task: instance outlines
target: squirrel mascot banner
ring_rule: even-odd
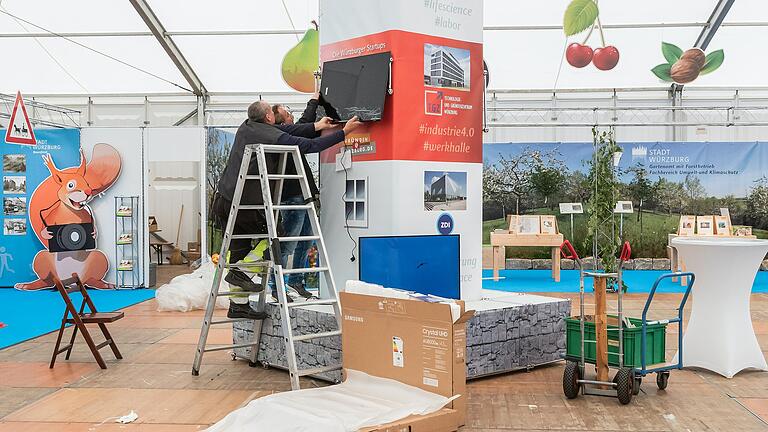
[[[112,289],[115,285],[104,280],[109,268],[109,258],[95,246],[98,235],[97,225],[89,203],[115,183],[121,172],[121,158],[116,149],[107,144],[95,144],[89,161],[80,149],[80,162],[77,166],[58,167],[49,153],[41,155],[50,175],[41,182],[29,198],[28,211],[30,228],[44,247],[34,257],[32,268],[37,276],[36,280],[16,284],[16,288],[24,290],[36,290],[54,287],[54,278],[65,279],[75,272],[88,287],[100,289]]]

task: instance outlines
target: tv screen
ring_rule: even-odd
[[[460,299],[460,248],[459,235],[420,235],[419,236],[359,237],[360,246],[359,269],[360,280],[392,288],[396,288],[448,298]]]
[[[389,66],[391,54],[387,53],[374,54],[339,60],[325,62],[322,68],[321,93],[326,109],[326,115],[338,121],[346,121],[357,115],[361,121],[381,120],[383,113],[384,103],[389,81]]]

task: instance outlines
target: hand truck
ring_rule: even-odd
[[[563,377],[563,391],[568,399],[576,398],[579,394],[617,397],[622,404],[628,404],[633,396],[633,387],[635,383],[635,369],[624,366],[623,331],[624,318],[622,301],[623,297],[622,264],[631,257],[631,248],[628,242],[623,243],[617,273],[585,272],[582,261],[570,242],[566,240],[561,246],[561,252],[565,258],[573,259],[579,270],[580,278],[579,287],[580,311],[579,315],[580,337],[580,353],[578,357],[566,356],[566,365]],[[595,283],[595,341],[586,341],[584,303],[585,292],[584,287],[585,276],[593,276]],[[606,281],[611,278],[617,279],[618,295],[617,313],[618,323],[616,327],[609,329],[607,325],[606,304]],[[608,331],[618,331],[618,369],[612,381],[608,381],[609,366],[608,357]],[[585,367],[587,363],[595,364],[597,378],[593,380],[585,379]],[[586,360],[585,343],[595,343],[595,360]]]
[[[683,318],[684,308],[695,280],[695,274],[688,272],[675,272],[661,275],[654,283],[649,293],[649,295],[643,309],[641,321],[641,367],[634,370],[633,394],[639,393],[642,378],[651,373],[656,373],[656,377],[657,385],[660,390],[664,390],[667,386],[670,373],[669,371],[673,369],[682,369],[683,365]],[[678,323],[678,348],[677,363],[653,368],[647,368],[646,358],[647,330],[649,325],[662,324],[668,324],[671,323]],[[647,321],[647,314],[659,283],[664,279],[681,277],[688,281],[686,289],[678,309],[678,316],[670,319]]]

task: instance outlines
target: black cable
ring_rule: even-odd
[[[349,238],[354,244],[351,254],[350,261],[353,262],[355,261],[355,251],[357,248],[357,242],[351,235],[348,222],[351,212],[354,208],[349,210],[350,212],[346,212],[346,205],[347,201],[345,200],[348,178],[348,172],[347,168],[344,163],[344,156],[347,150],[347,146],[343,144],[343,148],[340,161],[340,164],[344,170],[345,176],[344,190],[341,197],[343,204],[345,208],[345,218],[344,225]],[[351,154],[350,159],[351,161]]]
[[[63,35],[47,29],[17,16],[3,9],[0,9],[0,13],[5,14],[15,19],[37,28],[43,31],[63,39],[95,53],[117,62],[143,73],[177,87],[188,92],[193,93],[193,91],[174,82],[148,71],[128,63],[124,61],[103,52],[97,50]]]

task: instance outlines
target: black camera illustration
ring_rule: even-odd
[[[85,250],[96,249],[96,242],[93,234],[94,228],[93,223],[81,223],[79,224],[53,225],[46,227],[53,237],[48,242],[48,250],[51,252],[63,252]]]

